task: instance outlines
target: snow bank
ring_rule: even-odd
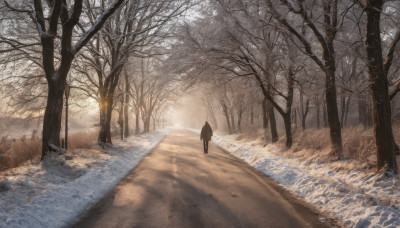
[[[13,169],[1,174],[0,179],[0,227],[65,227],[70,225],[83,213],[99,200],[110,190],[131,170],[135,167],[148,152],[164,138],[165,132],[156,132],[138,137],[130,137],[123,141],[117,141],[114,146],[106,146],[104,153],[97,150],[81,150],[77,156],[73,156],[73,160],[67,161],[66,165],[52,166],[44,163],[28,165]]]
[[[286,157],[273,145],[268,145],[264,147],[254,142],[245,142],[235,141],[235,136],[226,136],[214,135],[212,141],[235,156],[241,158],[252,166],[263,172],[274,179],[287,189],[298,196],[315,205],[323,212],[335,217],[341,221],[343,226],[356,227],[400,227],[400,185],[398,177],[386,178],[381,174],[367,173],[359,171],[337,171],[336,167],[352,161],[339,161],[326,164],[322,164],[306,162],[294,157]]]

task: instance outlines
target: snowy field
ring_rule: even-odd
[[[0,226],[9,228],[18,227],[66,227],[74,223],[78,217],[98,201],[122,179],[129,171],[133,169],[152,148],[165,137],[165,132],[156,132],[138,137],[130,137],[123,141],[114,140],[114,146],[106,146],[103,152],[98,148],[73,152],[72,159],[60,164],[50,163],[42,163],[25,165],[0,173]]]
[[[274,179],[284,187],[296,195],[310,203],[313,204],[323,212],[339,220],[342,226],[362,228],[367,227],[400,227],[400,185],[398,177],[385,178],[379,173],[366,173],[359,171],[345,171],[334,168],[352,161],[339,161],[330,163],[320,164],[307,162],[294,157],[288,157],[282,156],[282,152],[278,150],[276,146],[269,144],[264,147],[255,141],[249,142],[242,142],[234,140],[237,136],[233,135],[229,136],[216,135],[212,137],[212,141],[235,156],[242,159],[252,166]]]

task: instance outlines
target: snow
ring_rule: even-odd
[[[346,163],[355,162],[350,160],[344,161],[338,161],[327,163],[313,163],[294,157],[284,156],[284,152],[279,150],[275,145],[271,144],[264,146],[260,145],[254,141],[244,142],[235,140],[236,136],[213,135],[212,141],[235,156],[242,159],[249,164],[274,179],[285,188],[299,197],[314,205],[322,212],[339,220],[342,226],[355,227],[400,227],[400,185],[398,177],[383,177],[383,173],[368,173],[358,170],[340,170],[334,167],[342,166]]]
[[[106,146],[103,152],[100,148],[79,151],[74,154],[72,160],[68,160],[62,165],[45,162],[26,165],[1,173],[0,178],[0,227],[64,227],[72,225],[82,214],[98,201],[109,191],[131,170],[141,161],[144,156],[164,138],[167,132],[157,132],[136,137],[130,137],[123,141],[118,140],[111,146]]]
[[[4,172],[0,174],[0,227],[66,227],[71,225],[86,211],[97,202],[110,190],[131,170],[138,164],[141,160],[169,132],[156,132],[138,137],[131,137],[123,141],[116,141],[114,146],[106,146],[105,150],[95,149],[76,151],[72,160],[67,160],[65,164],[61,165],[46,163],[29,164]],[[328,163],[311,162],[287,156],[274,145],[270,144],[264,147],[255,141],[236,141],[236,135],[226,136],[217,134],[213,136],[212,141],[235,156],[242,159],[249,164],[274,179],[291,192],[317,207],[322,212],[339,220],[342,226],[357,227],[400,227],[400,185],[398,177],[385,177],[380,173],[370,173],[359,170],[341,170],[336,168],[355,161],[340,161]]]

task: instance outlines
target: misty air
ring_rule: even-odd
[[[0,0],[0,228],[120,228],[124,227],[151,228],[234,228],[352,227],[357,228],[400,227],[400,92],[400,1],[364,0],[137,0]]]

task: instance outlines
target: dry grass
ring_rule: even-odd
[[[373,156],[376,149],[372,129],[365,129],[362,127],[351,127],[342,129],[342,139],[344,154],[346,158],[359,159],[371,159],[371,156]],[[328,149],[330,149],[330,142],[329,129],[325,128],[326,129],[307,129],[304,131],[299,131],[295,132],[294,137],[294,141],[293,150],[294,152],[306,149],[318,151]]]
[[[267,130],[266,128],[266,130],[254,127],[246,127],[241,133],[236,136],[236,140],[247,141],[252,141],[255,139],[261,143],[270,143],[271,141],[271,135],[269,127]],[[278,128],[277,130],[279,135],[281,136],[285,134],[284,130]]]
[[[350,127],[342,129],[342,136],[343,150],[345,158],[358,161],[357,166],[362,169],[368,169],[374,167],[376,163],[376,147],[373,135],[373,129],[365,129],[362,127]],[[294,135],[294,142],[289,154],[294,154],[307,160],[320,162],[323,163],[338,159],[331,153],[329,129],[325,128],[326,129],[307,129],[304,131],[298,130]],[[279,142],[283,145],[285,139]]]
[[[27,161],[35,161],[40,159],[41,153],[41,140],[37,137],[26,138],[25,136],[21,138],[16,140],[11,140],[3,137],[0,142],[0,157],[1,155],[0,164],[0,171],[7,170],[5,169],[16,167],[23,163]]]
[[[329,147],[330,143],[329,142],[329,133],[328,129],[324,129],[320,130],[316,129],[307,129],[304,131],[298,130],[294,132],[293,136],[294,142],[293,149],[295,152],[301,150],[305,149],[320,150]],[[280,142],[285,143],[286,138],[283,138],[283,141],[281,138]]]
[[[98,133],[97,131],[91,131],[93,132],[83,133],[77,133],[72,135],[68,137],[68,148],[69,150],[84,149],[88,149],[92,147],[96,142],[97,141]]]
[[[349,167],[337,167],[345,169],[349,168],[372,169],[376,166],[376,148],[373,129],[365,129],[360,126],[358,127],[350,127],[342,129],[342,133],[343,147],[345,159],[349,159]],[[322,163],[329,162],[338,159],[331,154],[329,131],[329,128],[317,129],[307,129],[303,131],[299,128],[293,128],[293,147],[283,155],[288,156],[295,156],[311,162],[315,162]],[[270,134],[268,130],[266,136],[262,130],[252,129],[241,134],[237,138],[237,140],[250,141],[255,140],[261,144],[269,143]],[[278,147],[284,150],[286,137],[283,131],[279,131],[280,138],[277,144]],[[393,126],[394,135],[397,143],[400,143],[400,126]],[[357,167],[354,166],[355,163]]]
[[[361,161],[365,161],[371,165],[376,163],[376,147],[372,129],[364,129],[361,127],[354,128],[348,128],[344,129],[342,133],[343,147],[345,157],[348,158],[356,159]]]
[[[33,136],[29,138],[25,136],[19,139],[9,139],[6,137],[2,137],[0,140],[0,171],[16,167],[26,162],[32,162],[40,160],[41,154],[41,140],[38,136]],[[77,133],[69,136],[69,140],[68,145],[70,151],[78,149],[86,149],[91,148],[94,143],[96,142],[98,133],[96,132],[90,132],[88,133]]]

